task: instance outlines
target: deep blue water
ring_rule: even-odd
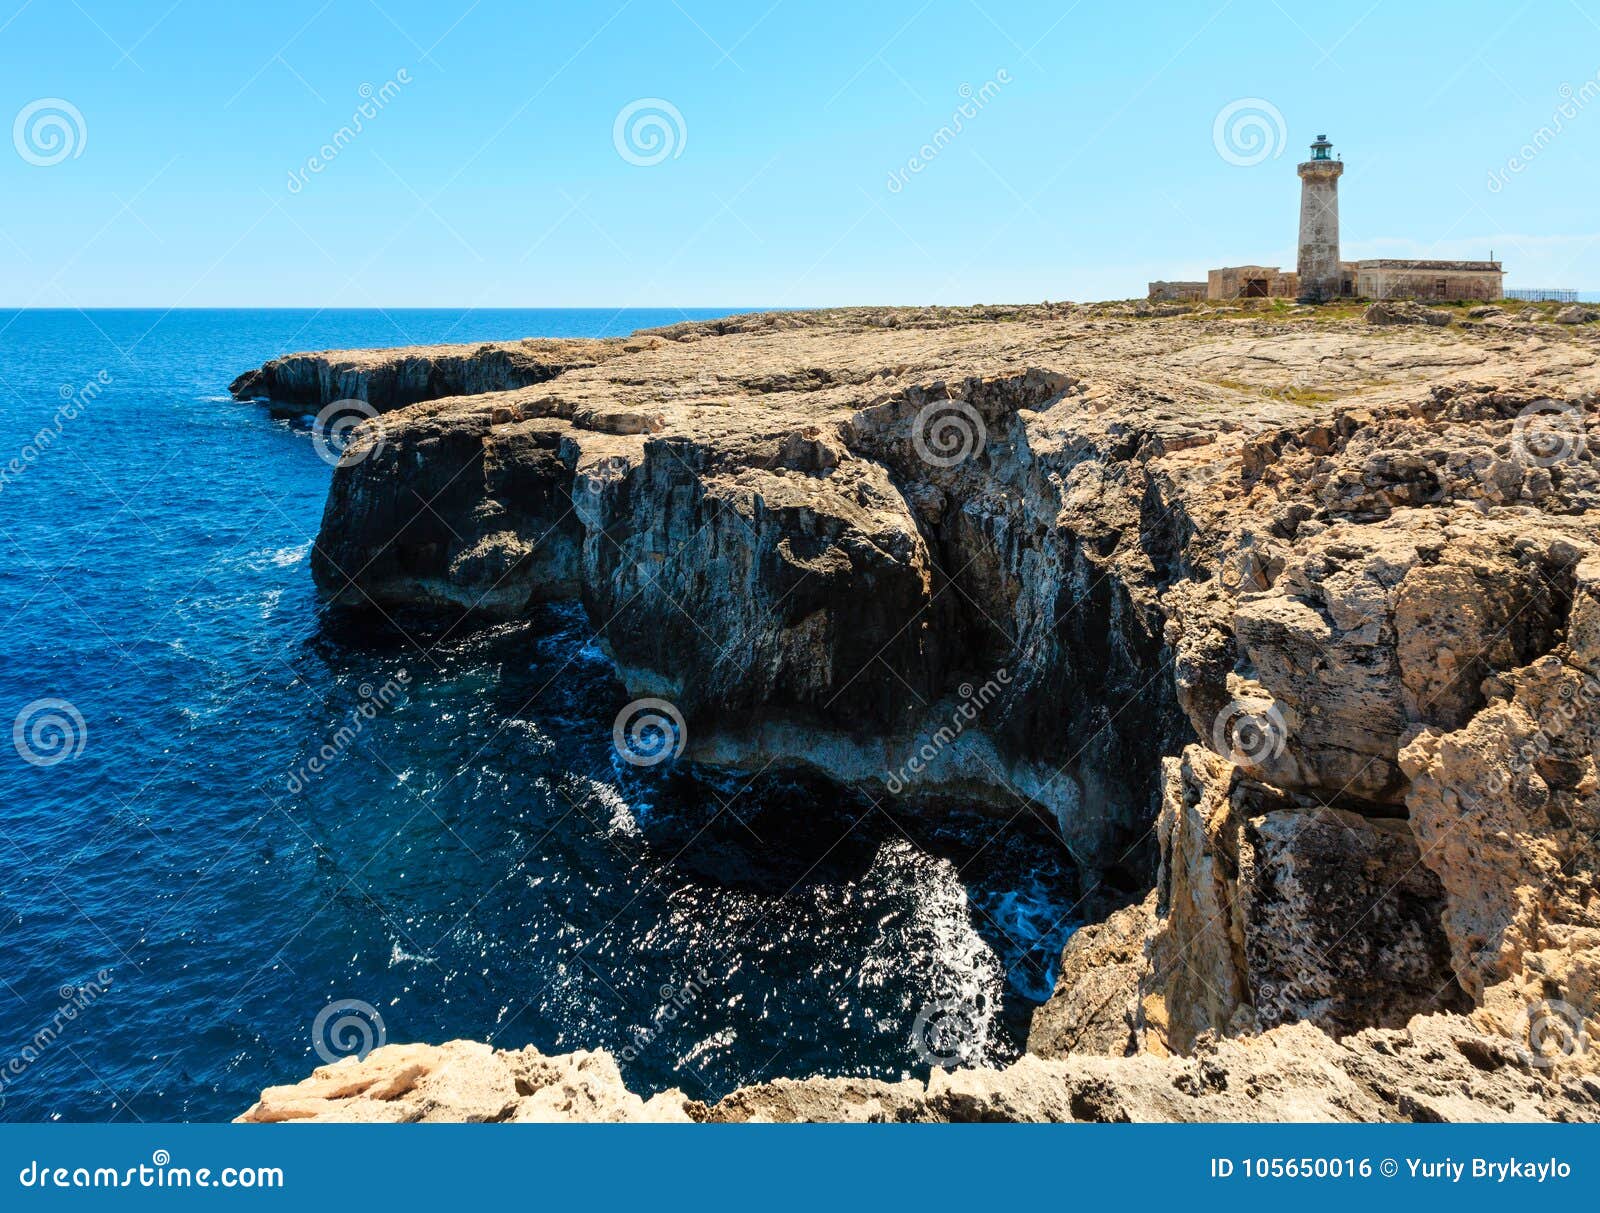
[[[1064,851],[1034,823],[954,810],[880,812],[844,792],[771,775],[751,783],[685,767],[636,768],[617,761],[609,730],[625,696],[574,607],[512,625],[430,632],[425,620],[397,632],[324,615],[306,567],[330,473],[304,428],[225,395],[234,375],[286,350],[625,332],[686,318],[675,311],[0,312],[0,906],[0,1116],[9,1119],[217,1119],[237,1115],[262,1087],[309,1073],[318,1012],[343,999],[371,1004],[389,1041],[476,1038],[551,1051],[603,1046],[622,1053],[630,1084],[712,1098],[745,1081],[816,1072],[898,1075],[920,1069],[915,1019],[929,1001],[960,999],[982,1019],[981,1057],[1012,1057],[1032,1003],[1048,993],[1073,887]],[[320,774],[306,764],[326,744],[338,753]]]

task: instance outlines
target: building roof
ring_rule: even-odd
[[[1382,269],[1395,270],[1475,272],[1485,273],[1502,271],[1502,264],[1497,261],[1412,260],[1404,259],[1370,259],[1354,262],[1358,269]]]

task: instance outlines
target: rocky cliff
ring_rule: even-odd
[[[636,350],[640,343],[622,340],[528,339],[503,343],[444,345],[407,349],[335,351],[286,355],[239,376],[229,387],[235,397],[318,407],[343,399],[365,401],[380,412],[440,397],[508,390],[544,382],[572,369],[593,366],[611,357]]]
[[[1600,1119],[1600,1081],[1589,1074],[1552,1078],[1526,1064],[1515,1050],[1458,1016],[1428,1016],[1406,1031],[1372,1029],[1340,1042],[1307,1025],[1282,1026],[1260,1037],[1207,1040],[1187,1058],[1070,1056],[1059,1060],[1027,1056],[1005,1069],[934,1070],[926,1082],[827,1078],[777,1081],[740,1089],[709,1106],[674,1089],[644,1099],[625,1087],[614,1059],[602,1051],[546,1057],[533,1049],[496,1050],[480,1042],[457,1041],[441,1045],[391,1045],[320,1068],[299,1084],[268,1089],[239,1119],[244,1122],[656,1122],[1199,1121],[1480,1121]]]
[[[1022,1063],[1008,1071],[938,1075],[928,1084],[799,1083],[743,1091],[689,1117],[1237,1117],[1240,1083],[1257,1092],[1262,1116],[1584,1116],[1600,1112],[1589,1073],[1600,925],[1590,841],[1600,825],[1600,582],[1599,341],[1590,327],[1454,313],[1447,324],[1392,328],[1331,311],[1069,307],[783,314],[677,326],[564,357],[572,367],[518,385],[500,379],[498,346],[441,379],[495,389],[416,402],[362,424],[337,467],[312,568],[336,605],[512,615],[547,597],[580,598],[630,693],[671,701],[694,757],[731,766],[804,763],[883,795],[957,794],[1053,818],[1101,906],[1135,903],[1074,937]],[[235,385],[245,395],[290,382],[308,405],[351,394],[406,404],[443,357],[405,352],[280,360]],[[519,1061],[474,1056],[528,1098]]]

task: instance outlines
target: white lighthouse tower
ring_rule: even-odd
[[[1337,183],[1343,171],[1342,161],[1331,159],[1331,146],[1325,135],[1320,135],[1311,146],[1311,158],[1297,167],[1302,186],[1297,267],[1299,284],[1298,297],[1301,303],[1318,303],[1337,298],[1341,292],[1341,272]]]

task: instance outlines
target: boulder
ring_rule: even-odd
[[[1412,302],[1381,300],[1368,305],[1364,313],[1365,323],[1378,326],[1423,324],[1440,327],[1447,326],[1451,319],[1451,314],[1443,310],[1426,308]]]

